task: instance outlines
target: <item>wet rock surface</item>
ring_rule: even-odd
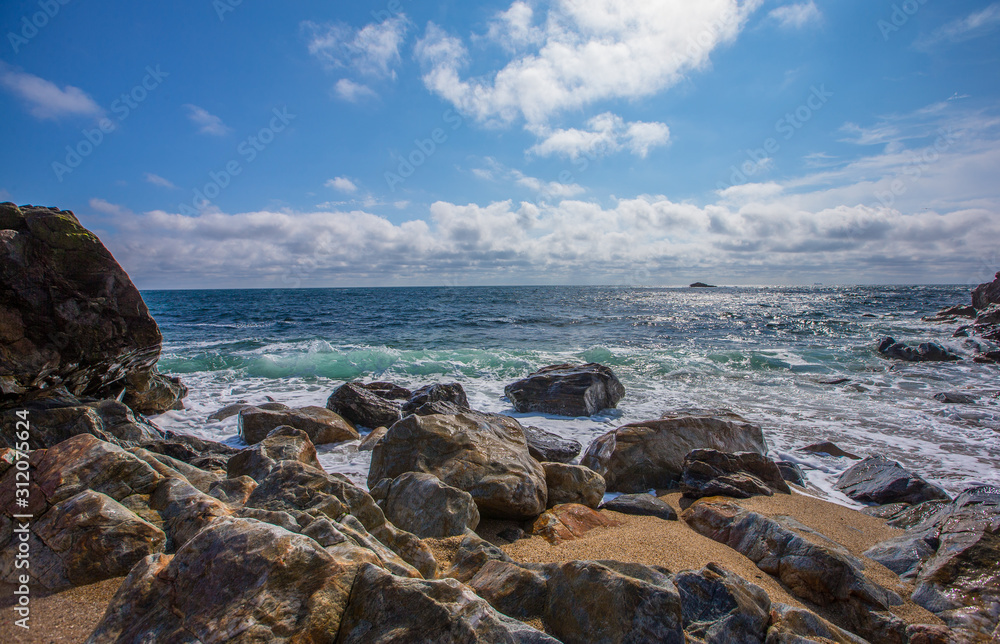
[[[625,389],[609,367],[593,363],[583,365],[564,364],[547,366],[506,387],[504,393],[518,412],[538,412],[571,417],[591,416],[606,408],[614,408],[625,395]]]
[[[836,487],[849,497],[860,502],[882,504],[901,502],[914,504],[935,499],[950,500],[949,495],[942,489],[929,483],[917,475],[910,473],[898,463],[880,456],[873,456],[865,459],[845,471],[837,480]]]

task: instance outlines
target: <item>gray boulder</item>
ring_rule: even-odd
[[[465,534],[478,526],[480,519],[479,511],[471,495],[465,491],[446,485],[433,475],[420,472],[407,472],[394,479],[384,479],[371,490],[372,496],[383,510],[388,520],[398,527],[421,538],[443,538]]]
[[[602,476],[586,467],[561,463],[543,463],[548,494],[547,506],[550,508],[560,504],[580,504],[595,509],[599,507],[605,494],[606,485]]]
[[[460,408],[469,409],[469,403],[466,393],[460,383],[448,383],[428,385],[413,391],[407,402],[402,405],[402,414],[408,414],[425,404],[437,402],[449,402]]]
[[[881,456],[871,456],[859,462],[840,475],[835,486],[853,500],[866,503],[884,504],[900,502],[915,504],[934,499],[950,500],[950,496],[942,489],[909,472],[898,463]]]
[[[537,427],[526,426],[524,432],[531,456],[540,462],[550,462],[569,463],[579,455],[582,450],[582,446],[578,441],[565,438]]]
[[[314,445],[305,431],[288,426],[280,426],[269,433],[262,441],[243,450],[229,459],[227,466],[227,477],[234,478],[245,475],[258,482],[262,481],[281,461],[297,461],[313,467],[319,470],[323,469],[318,460],[317,453]]]
[[[306,432],[313,444],[318,445],[342,442],[359,439],[359,434],[352,425],[339,415],[325,408],[312,406],[296,409],[270,411],[257,408],[245,409],[239,412],[239,430],[241,436],[247,444],[253,445],[263,440],[272,431],[281,426],[289,426]]]
[[[327,409],[335,412],[354,425],[372,429],[382,426],[389,427],[402,417],[400,402],[393,400],[389,400],[368,389],[363,384],[350,382],[337,388],[331,395],[326,404]]]
[[[650,494],[623,494],[601,505],[600,509],[605,509],[629,515],[658,517],[664,520],[678,520],[677,512],[666,502]]]

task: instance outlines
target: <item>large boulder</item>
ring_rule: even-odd
[[[465,391],[460,383],[448,383],[446,384],[435,384],[422,387],[413,392],[406,403],[402,407],[402,413],[407,414],[428,403],[441,402],[449,402],[461,408],[468,409],[470,405]]]
[[[915,504],[934,499],[950,500],[950,496],[942,489],[909,472],[898,463],[882,456],[871,456],[859,462],[840,475],[835,486],[853,500],[866,503],[885,504],[900,502]]]
[[[754,452],[746,452],[733,454],[707,449],[692,450],[685,458],[681,486],[684,496],[690,499],[695,499],[712,496],[727,496],[737,498],[747,498],[757,495],[771,496],[776,492],[790,495],[790,489],[785,482],[777,465],[766,457]]]
[[[540,619],[549,633],[565,644],[587,644],[598,643],[617,644],[647,642],[678,644],[685,642],[681,597],[667,570],[639,565],[607,561],[575,561],[547,564],[518,564],[511,562],[489,561],[469,583],[476,592],[502,613],[524,620]]]
[[[245,409],[239,412],[239,431],[245,442],[252,445],[261,441],[273,430],[282,426],[290,426],[306,432],[314,445],[335,443],[359,439],[359,434],[352,425],[339,415],[326,408],[311,406],[298,409],[268,411],[257,408]]]
[[[479,511],[470,493],[445,484],[433,475],[421,472],[407,472],[394,479],[384,479],[370,491],[372,496],[383,510],[388,520],[398,527],[421,538],[443,538],[465,534],[478,526],[480,519]]]
[[[332,642],[339,628],[358,570],[358,565],[330,554],[312,539],[266,523],[244,519],[221,519],[199,533],[173,556],[155,555],[147,558],[134,568],[114,597],[104,617],[88,640],[88,644],[109,644],[119,642],[201,642],[205,644],[275,642]]]
[[[548,506],[552,507],[559,504],[570,503],[580,504],[596,509],[602,502],[606,489],[606,485],[602,476],[586,467],[560,463],[543,463],[548,491]]]
[[[962,358],[939,344],[930,342],[921,343],[915,348],[904,343],[898,342],[893,337],[885,337],[879,342],[878,349],[879,353],[888,358],[901,360],[909,362],[939,362],[956,361]]]
[[[339,644],[388,644],[392,642],[432,642],[440,644],[559,644],[544,633],[497,611],[466,586],[453,579],[429,581],[400,578],[370,564],[363,566],[355,581],[335,642]]]
[[[554,433],[532,426],[525,426],[524,431],[531,456],[540,462],[550,462],[569,463],[579,455],[582,450],[582,445],[576,440],[565,438]]]
[[[492,420],[481,414],[457,414],[424,416],[410,415],[393,425],[385,436],[374,448],[368,479],[370,488],[385,478],[394,478],[406,472],[425,472],[434,475],[446,484],[471,494],[484,517],[522,520],[538,516],[545,509],[547,498],[544,469],[530,455],[520,425],[511,419],[507,422]]]
[[[683,515],[684,520],[696,532],[730,547],[753,561],[759,569],[778,578],[793,595],[816,604],[829,607],[840,615],[845,622],[840,625],[873,641],[903,644],[907,625],[888,611],[890,606],[902,604],[902,598],[866,577],[863,563],[838,544],[788,517],[770,518],[721,500],[705,499],[695,503]]]
[[[332,393],[327,402],[326,407],[355,425],[371,429],[383,426],[389,427],[401,418],[401,406],[398,401],[386,399],[359,383],[349,382],[339,387]]]
[[[581,463],[605,477],[608,492],[635,493],[676,487],[683,473],[685,456],[693,450],[703,448],[729,452],[753,452],[764,455],[767,451],[762,429],[731,412],[715,411],[682,410],[676,413],[665,414],[660,420],[647,421],[625,425],[594,440],[588,448]]]
[[[572,417],[591,416],[606,408],[614,408],[625,394],[625,389],[609,367],[593,363],[583,365],[564,364],[547,366],[506,387],[504,393],[518,412],[538,412]]]
[[[985,283],[978,285],[972,292],[972,305],[975,309],[980,310],[987,308],[990,304],[1000,304],[1000,272],[997,272],[993,282]]]
[[[99,239],[81,225],[73,212],[4,203],[0,205],[0,299],[0,396],[19,396],[31,391],[62,385],[76,396],[116,394],[125,388],[126,378],[150,372],[160,356],[162,337],[138,290]]]

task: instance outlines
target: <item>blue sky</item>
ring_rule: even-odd
[[[1000,269],[995,241],[1000,237],[1000,3],[967,1],[773,0],[570,0],[467,3],[391,1],[265,3],[233,0],[157,2],[6,1],[0,11],[0,106],[7,152],[0,161],[0,199],[68,208],[101,237],[141,288],[519,284],[681,285],[697,279],[727,284],[900,283],[974,283]]]

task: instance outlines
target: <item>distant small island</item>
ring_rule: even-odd
[[[692,284],[691,283],[690,288],[717,288],[717,286],[708,284],[701,282],[696,282]]]

